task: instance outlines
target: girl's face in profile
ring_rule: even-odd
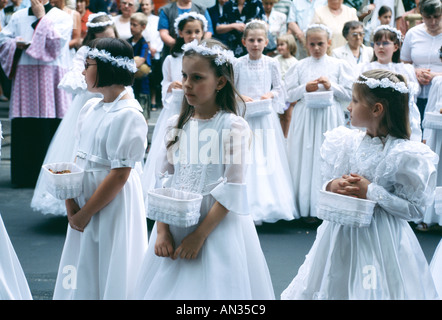
[[[85,61],[85,68],[82,73],[85,77],[86,85],[87,83],[87,90],[91,92],[96,92],[95,85],[97,78],[97,63],[94,59],[90,59],[88,57]]]
[[[373,122],[373,118],[371,108],[366,105],[360,98],[358,94],[355,89],[353,89],[352,96],[352,100],[347,108],[350,113],[351,124],[356,127],[363,128],[370,128]]]
[[[219,88],[220,78],[215,75],[215,73],[208,60],[198,56],[184,56],[182,64],[182,81],[185,98],[187,99],[188,104],[200,109],[211,108],[216,104],[216,91],[222,89]]]
[[[311,56],[317,59],[318,59],[325,55],[327,52],[328,47],[331,45],[331,40],[328,39],[328,35],[326,31],[320,31],[310,32],[307,37],[306,41],[308,50],[310,55]]]
[[[184,43],[188,43],[193,41],[193,40],[197,39],[198,43],[202,39],[204,34],[203,31],[202,22],[199,20],[192,20],[194,21],[189,21],[185,23],[183,30],[179,30],[179,36],[183,38],[184,39]]]

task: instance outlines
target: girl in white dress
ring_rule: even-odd
[[[249,54],[237,59],[234,66],[235,85],[247,104],[244,116],[253,132],[252,147],[252,163],[248,170],[247,182],[250,211],[256,224],[261,224],[265,222],[271,223],[280,220],[291,220],[298,216],[294,209],[293,194],[293,189],[290,182],[288,160],[283,132],[277,115],[284,112],[286,100],[278,61],[268,56],[262,54],[264,49],[268,42],[267,35],[267,24],[259,20],[253,20],[245,25],[242,42]]]
[[[409,141],[410,131],[408,120],[408,90],[404,76],[389,71],[376,69],[363,73],[354,84],[352,101],[348,108],[350,112],[352,125],[366,130],[352,129],[342,126],[326,133],[324,143],[321,149],[321,170],[324,184],[322,189],[328,191],[328,198],[339,199],[335,206],[321,201],[317,214],[328,216],[318,228],[315,241],[297,275],[280,296],[284,299],[438,299],[426,258],[408,221],[422,217],[425,206],[431,204],[436,184],[436,170],[434,165],[437,155],[426,145],[416,141]],[[366,211],[356,211],[369,204]],[[346,216],[345,222],[339,220]],[[360,225],[351,221],[365,223]]]
[[[440,156],[442,155],[442,92],[442,76],[435,76],[431,82],[432,83],[429,91],[425,115],[429,117],[428,119],[424,119],[422,123],[423,131],[423,138],[426,144],[436,153]],[[436,194],[435,199],[435,204],[427,208],[424,218],[417,227],[418,230],[425,231],[442,226],[442,165],[442,161],[439,161],[437,169],[438,173]],[[442,56],[442,46],[439,50],[440,55]]]
[[[87,91],[87,86],[83,75],[85,56],[89,49],[86,44],[96,38],[109,37],[116,38],[118,35],[112,18],[105,13],[101,12],[96,14],[91,14],[87,23],[88,31],[84,40],[84,44],[77,52],[73,60],[72,66],[68,73],[63,77],[58,86],[73,95],[72,102],[66,114],[60,124],[52,140],[45,157],[43,164],[62,162],[71,162],[75,157],[76,150],[74,146],[75,137],[74,136],[78,115],[81,109],[88,100],[94,97],[100,97],[101,93],[94,93]],[[47,192],[46,185],[45,176],[42,169],[39,175],[31,202],[31,208],[44,214],[66,215],[65,201],[57,199]]]
[[[279,62],[281,73],[281,78],[284,85],[285,75],[289,69],[291,67],[298,61],[295,56],[297,49],[295,38],[292,34],[284,34],[277,37],[277,47],[278,55],[274,58]],[[293,109],[295,103],[286,102],[283,114],[279,114],[279,117],[284,136],[286,139],[287,137],[289,128],[291,120],[291,116]]]
[[[426,113],[423,121],[424,135],[426,138],[426,144],[435,152],[439,155],[439,161],[437,167],[437,184],[434,204],[428,207],[425,213],[422,224],[424,227],[423,231],[435,226],[442,226],[442,162],[440,159],[442,152],[441,148],[442,144],[442,76],[437,76],[433,78],[431,87],[428,94],[428,99],[426,109]],[[442,297],[442,239],[438,245],[433,256],[430,264],[430,268],[439,296]],[[439,51],[442,57],[442,46]],[[432,115],[436,115],[433,119]]]
[[[377,69],[383,69],[404,75],[407,80],[407,84],[410,90],[409,97],[409,115],[411,130],[411,135],[410,139],[416,141],[422,141],[421,119],[419,110],[416,104],[417,97],[420,91],[420,87],[416,77],[413,65],[409,64],[405,64],[400,61],[400,51],[402,39],[402,35],[400,31],[388,25],[380,25],[373,31],[374,51],[373,61],[365,64],[361,66],[361,73],[368,70]]]
[[[157,180],[155,176],[154,169],[158,155],[162,153],[162,149],[164,146],[164,139],[166,132],[166,128],[167,120],[174,115],[179,114],[183,97],[182,84],[182,57],[183,55],[182,46],[194,40],[200,41],[207,30],[207,21],[204,16],[195,12],[187,12],[179,16],[175,21],[175,27],[178,37],[174,46],[171,50],[171,54],[166,57],[162,65],[163,79],[161,83],[162,91],[162,99],[163,107],[157,120],[153,134],[151,143],[144,167],[142,180],[144,193],[146,197],[148,191],[155,187]]]
[[[15,251],[9,237],[0,214],[0,300],[32,300],[32,296],[24,273]],[[0,123],[0,140],[3,139],[1,121]],[[0,157],[1,155],[1,142],[0,144]]]
[[[287,146],[291,176],[297,214],[309,221],[314,221],[316,216],[317,195],[321,185],[321,175],[318,169],[320,164],[319,150],[324,139],[323,134],[327,131],[344,124],[344,109],[348,104],[351,98],[351,87],[355,77],[349,64],[345,61],[328,55],[331,38],[331,32],[325,25],[310,25],[306,31],[307,47],[310,56],[301,60],[294,65],[286,75],[285,84],[289,102],[297,101],[292,114],[292,118],[287,139]]]
[[[234,87],[232,69],[233,52],[229,51],[217,40],[210,39],[202,41],[200,45],[195,41],[185,46],[183,61],[183,87],[185,97],[180,114],[169,119],[169,129],[166,141],[167,152],[162,155],[162,161],[158,170],[163,173],[163,182],[172,188],[160,189],[198,196],[201,203],[193,209],[197,214],[195,221],[181,220],[175,214],[180,207],[180,201],[169,197],[162,200],[155,210],[149,205],[148,216],[156,219],[149,241],[150,245],[140,273],[134,299],[180,300],[274,299],[274,293],[268,268],[247,203],[246,179],[247,161],[251,133],[247,122],[237,114],[236,91]]]
[[[60,263],[53,299],[127,299],[129,294],[134,289],[138,271],[147,248],[147,228],[144,203],[140,179],[135,165],[143,160],[147,143],[147,125],[138,102],[127,93],[125,86],[131,86],[136,70],[132,47],[123,39],[104,38],[93,40],[85,61],[85,79],[88,91],[101,93],[104,97],[89,100],[78,115],[76,164],[84,170],[83,189],[79,197],[66,200],[66,207],[69,224]]]

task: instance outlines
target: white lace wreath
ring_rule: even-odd
[[[88,18],[88,22],[86,23],[86,27],[91,28],[103,27],[115,24],[111,16],[104,12],[99,12],[95,14],[90,14]],[[109,20],[108,21],[96,22],[97,23],[92,22],[94,19],[100,16],[102,16],[104,15],[108,16]]]
[[[326,31],[328,35],[328,39],[331,39],[332,37],[332,30],[325,25],[321,24],[311,24],[305,29],[304,34],[306,34],[308,30],[316,28],[322,29],[322,30]]]
[[[133,73],[137,73],[137,68],[134,59],[129,59],[128,57],[124,57],[118,56],[119,57],[114,57],[107,51],[103,49],[99,50],[96,48],[92,48],[94,49],[89,49],[89,51],[87,55],[87,58],[93,59],[97,58],[102,61],[107,63],[111,63],[113,65],[117,67],[126,69],[131,72]]]
[[[212,55],[216,56],[215,60],[215,64],[219,66],[225,63],[233,64],[235,62],[235,58],[233,53],[231,50],[227,50],[218,45],[216,45],[211,48],[207,47],[205,43],[199,45],[197,40],[193,40],[193,41],[182,46],[184,52],[192,50],[202,55]]]
[[[397,37],[399,41],[402,41],[402,34],[399,30],[395,28],[390,26],[391,25],[380,25],[374,30],[373,34],[375,34],[380,30],[387,30],[391,32],[396,34],[396,38]]]
[[[247,29],[249,25],[257,23],[258,24],[259,24],[263,25],[266,29],[267,31],[268,29],[268,25],[265,21],[258,19],[252,19],[252,20],[247,23],[246,22],[245,29]]]
[[[379,80],[380,79],[369,78],[363,75],[360,75],[361,78],[365,80],[366,81],[361,81],[359,80],[355,81],[355,83],[368,85],[367,86],[371,89],[373,89],[378,87],[383,88],[391,88],[401,93],[409,93],[409,89],[408,88],[404,82],[393,82],[387,78],[383,78]]]
[[[175,30],[177,37],[179,34],[179,30],[178,26],[181,21],[188,18],[189,17],[199,20],[203,22],[203,31],[206,32],[208,31],[208,22],[206,18],[202,15],[198,13],[194,12],[187,12],[178,16],[175,20],[174,25]]]

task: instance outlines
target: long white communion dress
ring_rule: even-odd
[[[271,223],[280,220],[291,220],[299,217],[294,207],[293,190],[290,180],[290,174],[285,140],[278,115],[284,113],[285,103],[285,95],[278,61],[264,55],[260,59],[254,60],[250,59],[248,54],[237,59],[234,65],[235,84],[240,94],[252,98],[255,102],[246,104],[244,117],[247,121],[252,131],[252,162],[248,170],[247,179],[247,186],[250,212],[256,224],[267,222]],[[271,91],[274,96],[271,100],[260,100],[261,96]]]
[[[75,131],[77,123],[77,118],[81,109],[89,99],[102,96],[101,94],[89,92],[83,74],[85,58],[89,48],[83,45],[77,52],[72,62],[73,64],[71,68],[61,80],[58,87],[72,94],[73,98],[67,112],[56,131],[47,151],[43,164],[47,164],[61,162],[73,162],[76,150],[74,146],[75,138]],[[57,199],[50,194],[46,188],[47,181],[42,169],[39,175],[31,202],[31,208],[44,214],[66,215],[65,201]]]
[[[133,299],[180,300],[225,300],[274,299],[274,292],[269,272],[252,217],[249,213],[247,198],[246,173],[250,130],[244,118],[219,110],[211,119],[201,120],[192,118],[185,124],[178,143],[168,152],[169,160],[164,153],[162,165],[158,170],[163,173],[162,181],[167,188],[202,195],[202,201],[199,210],[200,216],[197,224],[187,227],[182,224],[168,224],[176,249],[186,236],[196,229],[216,201],[229,210],[224,218],[207,237],[195,260],[178,259],[174,260],[168,257],[159,257],[155,255],[154,248],[157,236],[157,222],[154,226],[149,240],[150,244],[140,274]],[[179,116],[175,116],[170,119],[168,127],[174,126]],[[170,210],[172,215],[175,211],[173,204]]]
[[[138,171],[134,169],[137,163],[142,162],[147,145],[147,125],[139,103],[134,99],[117,100],[126,92],[124,91],[113,103],[105,103],[99,98],[90,99],[78,115],[78,135],[76,164],[84,170],[83,191],[75,200],[81,209],[90,198],[113,168],[132,167],[131,172],[124,186],[112,201],[93,216],[83,232],[76,231],[69,226],[60,262],[54,294],[54,300],[65,299],[92,300],[109,299],[127,299],[135,286],[139,269],[148,246],[147,228],[143,195]]]
[[[32,296],[24,272],[14,249],[9,237],[0,214],[0,300],[32,300]],[[0,121],[0,140],[3,139],[2,132],[2,126]],[[0,157],[1,155],[1,143],[0,145]]]
[[[158,182],[154,169],[158,160],[158,156],[164,152],[164,142],[166,131],[167,122],[171,117],[180,113],[182,101],[184,96],[182,89],[174,89],[168,92],[168,89],[171,83],[175,81],[182,81],[182,60],[183,54],[180,54],[176,57],[171,55],[167,56],[162,66],[163,78],[161,83],[162,93],[162,99],[163,107],[157,120],[155,125],[149,150],[143,170],[142,177],[142,184],[145,197],[147,196],[147,192],[155,187]]]
[[[370,181],[367,193],[367,199],[375,202],[372,219],[367,227],[353,227],[326,220],[318,227],[316,238],[297,275],[281,295],[282,299],[377,299],[381,300],[396,299],[437,299],[438,297],[426,258],[408,221],[422,217],[425,207],[431,203],[436,185],[436,172],[434,164],[438,157],[428,146],[418,142],[395,138],[389,135],[385,138],[371,137],[359,130],[346,128],[342,126],[327,133],[321,152],[324,189],[328,182],[345,174],[354,173],[361,175]],[[343,207],[336,212],[343,215],[348,208]]]
[[[291,121],[287,138],[287,153],[289,157],[289,164],[294,195],[295,207],[299,215],[303,217],[316,217],[317,194],[321,187],[320,158],[319,151],[323,141],[325,132],[344,124],[344,109],[346,109],[351,99],[352,84],[356,76],[349,65],[344,60],[324,55],[319,59],[308,57],[300,61],[289,69],[286,74],[285,83],[288,102],[298,101],[293,110]],[[306,94],[305,86],[307,82],[317,79],[322,76],[326,76],[331,84],[330,90],[325,90],[321,85],[317,92],[318,97],[306,101],[310,94]],[[321,94],[331,94],[325,99],[321,98]]]
[[[422,123],[424,132],[423,136],[426,143],[434,152],[440,156],[442,155],[442,115],[440,111],[442,108],[442,76],[438,76],[433,78],[431,87],[428,95],[428,99],[424,119]],[[437,174],[437,185],[434,205],[428,207],[423,218],[422,222],[428,225],[432,225],[437,224],[442,226],[442,163],[440,160],[437,167],[438,176]]]
[[[433,78],[431,87],[429,93],[425,116],[423,121],[424,135],[424,139],[426,139],[426,144],[436,153],[441,157],[442,147],[442,115],[440,111],[442,108],[442,76]],[[423,218],[423,222],[429,225],[435,224],[442,225],[442,162],[439,160],[437,167],[437,184],[434,204],[428,207]],[[442,297],[442,239],[438,245],[434,253],[430,264],[430,268],[439,296]]]
[[[420,86],[418,82],[415,73],[413,64],[396,63],[390,62],[392,63],[383,64],[377,61],[373,61],[373,62],[365,64],[361,66],[361,73],[370,70],[377,69],[381,69],[397,73],[402,75],[406,78],[407,86],[410,90],[409,97],[409,118],[411,130],[411,135],[410,140],[421,142],[422,140],[421,117],[416,103],[420,90]]]

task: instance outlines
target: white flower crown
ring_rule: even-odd
[[[87,27],[90,28],[103,27],[111,25],[115,24],[114,23],[112,16],[111,16],[104,12],[99,12],[95,14],[90,14],[88,18],[88,22],[86,24]],[[107,21],[93,23],[92,20],[93,20],[98,17],[105,15],[109,17],[109,20]]]
[[[397,37],[399,41],[402,41],[402,34],[399,30],[395,28],[390,26],[391,25],[378,25],[380,26],[376,27],[373,33],[374,35],[377,31],[382,30],[387,30],[391,32],[396,34],[396,38]]]
[[[266,29],[267,31],[268,29],[268,25],[265,21],[258,19],[252,19],[252,20],[247,23],[246,23],[245,27],[246,29],[249,25],[257,23],[263,25]]]
[[[233,64],[235,62],[235,58],[233,53],[231,50],[227,50],[218,45],[216,45],[211,48],[207,47],[206,44],[198,44],[198,42],[195,38],[193,41],[182,46],[183,52],[192,50],[202,55],[213,55],[217,56],[215,59],[215,64],[219,66],[225,63]]]
[[[194,12],[187,12],[178,16],[175,20],[174,25],[175,31],[177,36],[179,36],[179,30],[178,26],[181,21],[188,18],[189,17],[199,20],[203,22],[203,31],[206,32],[208,31],[208,22],[206,18],[201,14]]]
[[[86,57],[92,59],[98,58],[100,60],[107,63],[111,63],[113,65],[117,67],[126,69],[132,73],[136,73],[137,72],[137,68],[134,59],[130,59],[127,57],[114,57],[107,51],[103,49],[99,50],[96,48],[89,49],[89,50],[86,56]]]
[[[327,32],[328,36],[328,39],[331,39],[333,33],[331,29],[325,25],[321,24],[311,24],[304,30],[304,34],[306,34],[310,29],[319,28]]]
[[[409,89],[408,88],[404,82],[393,82],[387,78],[383,78],[379,80],[380,79],[369,78],[363,75],[360,75],[361,78],[365,80],[366,81],[361,81],[359,80],[355,81],[355,83],[368,85],[367,86],[371,89],[378,88],[378,87],[383,88],[391,88],[401,93],[406,94],[404,93],[409,93]]]

